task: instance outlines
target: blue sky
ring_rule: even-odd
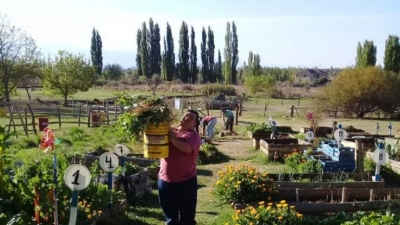
[[[126,68],[135,66],[136,42],[136,33],[144,21],[148,24],[150,17],[160,25],[162,39],[165,35],[167,21],[171,26],[175,43],[175,52],[177,56],[180,24],[184,21],[195,29],[197,49],[200,53],[201,32],[203,27],[210,27],[214,32],[216,51],[221,50],[223,60],[224,39],[226,32],[226,23],[234,21],[237,27],[239,42],[239,67],[247,60],[249,51],[260,55],[262,66],[293,67],[317,67],[324,68],[353,66],[355,61],[357,43],[372,39],[377,47],[377,63],[382,65],[386,39],[391,35],[400,36],[400,1],[392,0],[293,0],[196,0],[38,0],[0,0],[0,13],[6,14],[14,25],[20,27],[36,40],[39,47],[44,55],[54,55],[59,50],[65,50],[74,53],[81,53],[89,58],[91,34],[93,26],[98,30],[103,42],[103,64],[117,63]],[[200,56],[197,63],[201,64]]]

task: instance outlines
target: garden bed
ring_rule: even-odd
[[[266,154],[269,159],[273,160],[275,155],[278,156],[276,160],[280,160],[282,159],[284,155],[292,153],[294,149],[300,150],[304,150],[312,146],[311,144],[305,141],[294,138],[290,138],[286,139],[261,139],[260,142],[260,150],[261,150]]]
[[[286,143],[289,144],[295,142],[297,143],[297,139],[296,138],[293,142],[294,138],[291,134],[285,133],[281,133],[274,136],[276,137],[275,139],[271,139],[271,137],[261,138],[265,140],[271,140],[268,142],[273,142],[273,140],[277,140],[276,142],[282,143],[282,144]],[[257,151],[260,147],[260,139],[256,138],[253,138],[253,146]]]
[[[339,203],[337,202],[332,203],[326,202],[287,202],[287,204],[291,206],[295,206],[296,212],[303,214],[316,215],[320,215],[321,213],[342,212],[372,211],[379,210],[386,210],[389,206],[393,210],[399,208],[399,200],[379,200],[377,201],[359,201]],[[237,204],[234,205],[235,210],[243,209],[250,205],[254,207],[258,207],[258,202],[251,202],[253,203]]]
[[[332,127],[327,127],[319,126],[321,127],[317,127],[315,133],[316,131],[315,137],[328,137],[326,136],[332,133]],[[300,130],[301,133],[306,133],[306,132],[311,130],[312,131],[314,130],[310,127],[301,127]]]

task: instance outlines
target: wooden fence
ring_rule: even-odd
[[[96,127],[105,124],[109,125],[111,123],[115,122],[124,111],[123,106],[113,105],[92,105],[78,104],[70,106],[34,104],[18,104],[14,102],[6,104],[7,114],[6,116],[9,118],[9,122],[7,126],[9,131],[12,129],[17,132],[17,127],[22,127],[24,132],[28,137],[30,132],[32,132],[36,135],[38,130],[42,129],[46,126],[52,124],[58,124],[59,128],[61,128],[63,124],[77,124],[80,128],[81,124],[90,127]]]

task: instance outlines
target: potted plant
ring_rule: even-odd
[[[122,105],[128,108],[128,111],[121,116],[118,121],[118,125],[122,127],[124,131],[128,131],[132,136],[133,141],[139,141],[147,127],[153,125],[157,127],[164,123],[168,124],[172,123],[175,118],[172,111],[166,103],[162,98],[156,96],[152,96],[148,97],[141,94],[130,96],[126,94],[123,94],[118,97],[117,102]]]
[[[156,96],[145,97],[141,94],[132,96],[131,97],[125,94],[119,97],[119,103],[122,104],[129,105],[128,112],[123,114],[119,119],[117,123],[121,127],[123,131],[131,134],[132,141],[139,142],[143,136],[144,157],[149,158],[164,158],[169,156],[169,141],[168,136],[170,124],[174,121],[174,115],[164,99]]]

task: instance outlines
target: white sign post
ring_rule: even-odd
[[[120,159],[121,171],[121,175],[124,176],[125,176],[125,158],[129,153],[130,151],[128,147],[122,144],[117,144],[114,146],[115,154],[117,154],[118,155]]]
[[[338,126],[338,129],[335,130],[334,135],[335,140],[338,142],[338,150],[340,150],[341,145],[341,141],[343,141],[347,136],[347,132],[342,127],[340,123]]]
[[[108,177],[107,181],[108,185],[108,189],[110,197],[110,200],[108,204],[108,209],[110,209],[111,211],[112,205],[112,198],[113,200],[112,191],[113,175],[113,171],[116,170],[119,164],[118,156],[113,153],[107,152],[101,155],[99,159],[101,168],[106,172],[107,172]]]
[[[305,138],[308,142],[312,142],[310,141],[314,140],[315,136],[313,131],[310,130],[306,132],[305,134]]]
[[[381,181],[380,169],[380,165],[384,165],[388,162],[389,156],[387,152],[384,148],[384,144],[381,142],[379,142],[378,147],[374,152],[373,155],[373,160],[376,164],[375,176],[373,176],[373,180],[376,181]]]
[[[85,189],[90,183],[91,178],[90,171],[83,165],[77,164],[73,164],[67,168],[65,173],[64,176],[64,181],[67,186],[72,190],[71,205],[69,224],[70,225],[76,225],[77,213],[78,197],[79,191]]]

